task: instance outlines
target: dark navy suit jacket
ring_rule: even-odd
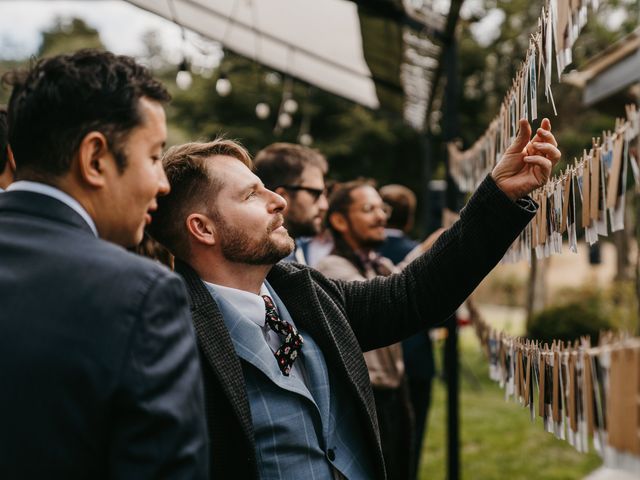
[[[17,191],[0,194],[0,478],[5,479],[202,479],[207,477],[207,446],[202,382],[193,329],[191,325],[185,289],[179,277],[159,265],[95,237],[86,222],[69,206],[53,198],[32,192]]]

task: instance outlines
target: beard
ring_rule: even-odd
[[[246,231],[228,224],[219,216],[217,229],[219,234],[221,251],[225,259],[237,263],[241,263],[255,265],[273,265],[287,256],[293,251],[295,244],[293,239],[288,235],[284,238],[282,242],[278,242],[271,238],[271,233],[282,224],[282,215],[278,215],[269,225],[266,230],[264,236],[256,240],[252,238]]]
[[[320,232],[321,228],[321,223],[316,224],[314,218],[303,221],[299,221],[295,219],[288,218],[286,221],[287,229],[294,238],[303,237],[312,237],[316,235]]]
[[[358,238],[357,241],[361,248],[377,249],[379,247],[385,242],[385,239],[363,238]]]

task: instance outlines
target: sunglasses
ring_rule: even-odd
[[[281,185],[281,187],[287,190],[294,191],[305,191],[310,194],[314,201],[317,202],[321,195],[326,194],[326,189],[319,189],[297,185]]]

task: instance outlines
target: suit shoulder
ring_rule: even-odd
[[[165,266],[155,261],[137,254],[130,252],[120,246],[101,240],[96,243],[94,252],[88,252],[93,256],[98,267],[102,269],[107,275],[121,277],[124,282],[129,284],[138,280],[156,280],[162,278],[179,277]]]

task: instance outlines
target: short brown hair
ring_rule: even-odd
[[[310,165],[319,168],[325,176],[328,170],[327,159],[317,150],[295,144],[281,142],[269,145],[257,153],[254,161],[255,169],[255,173],[261,180],[267,189],[274,190],[280,186],[296,184],[305,168]]]
[[[416,196],[410,189],[402,185],[396,184],[390,184],[380,188],[379,192],[383,200],[392,207],[391,214],[387,222],[387,227],[400,229],[407,233],[413,226],[416,207]]]
[[[164,154],[163,163],[171,188],[170,193],[158,199],[158,209],[149,228],[149,233],[177,257],[184,260],[188,259],[189,251],[188,235],[184,222],[188,215],[195,209],[205,209],[208,214],[215,214],[212,204],[223,186],[222,180],[211,176],[206,164],[216,156],[228,156],[237,159],[252,169],[252,162],[248,151],[241,145],[235,141],[219,138],[209,142],[194,142],[172,147]]]

